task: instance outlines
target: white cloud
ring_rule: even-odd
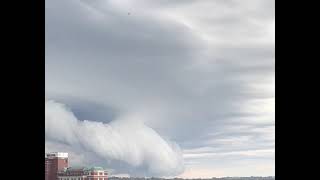
[[[47,150],[56,148],[54,146],[64,146],[60,144],[65,144],[68,148],[67,150],[74,154],[80,149],[105,161],[112,160],[116,160],[128,164],[134,168],[146,167],[146,171],[151,174],[158,175],[176,175],[183,172],[184,166],[181,152],[179,147],[173,143],[165,140],[152,129],[146,126],[139,120],[139,116],[131,116],[116,120],[108,124],[90,121],[79,121],[70,110],[69,110],[62,104],[50,100],[45,103],[46,140],[48,141],[47,146]],[[51,140],[57,144],[52,143],[50,144]],[[77,162],[79,157],[75,157]],[[78,162],[81,163],[85,160]]]

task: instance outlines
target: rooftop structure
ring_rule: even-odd
[[[92,167],[88,168],[82,167],[70,167],[66,168],[62,171],[58,172],[58,180],[73,180],[71,179],[78,180],[107,180],[108,178],[108,174],[106,170],[101,167]]]
[[[52,152],[50,153],[46,153],[45,156],[47,158],[68,158],[68,153],[62,152]]]

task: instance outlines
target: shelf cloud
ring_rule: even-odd
[[[65,105],[51,100],[47,100],[45,106],[46,140],[54,142],[67,145],[70,149],[82,149],[82,151],[89,153],[93,156],[96,156],[106,161],[118,161],[138,169],[142,167],[145,168],[146,174],[161,175],[177,175],[183,172],[184,167],[182,153],[178,145],[172,142],[165,140],[155,131],[138,120],[133,120],[139,116],[130,116],[115,120],[110,123],[106,123],[90,121],[79,121],[74,115]]]
[[[196,177],[198,172],[204,172],[209,176],[253,176],[274,175],[274,116],[275,84],[274,70],[275,64],[274,51],[274,1],[266,0],[155,0],[46,0],[46,45],[45,49],[46,97],[50,100],[46,102],[46,150],[67,150],[75,164],[99,164],[113,169],[117,173],[141,176],[190,175]]]

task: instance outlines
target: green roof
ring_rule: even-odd
[[[101,167],[89,167],[91,168],[86,168],[83,170],[94,171],[101,171],[105,170]]]
[[[72,169],[83,169],[85,167],[81,166],[73,166],[68,168]]]
[[[69,171],[72,170],[70,171],[75,170],[84,170],[85,168],[80,166],[78,167],[71,167],[65,168],[65,171]]]

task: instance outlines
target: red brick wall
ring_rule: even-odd
[[[57,172],[62,170],[66,167],[68,167],[68,159],[62,159],[58,158],[50,159],[46,158],[45,161],[45,180],[57,180]]]

